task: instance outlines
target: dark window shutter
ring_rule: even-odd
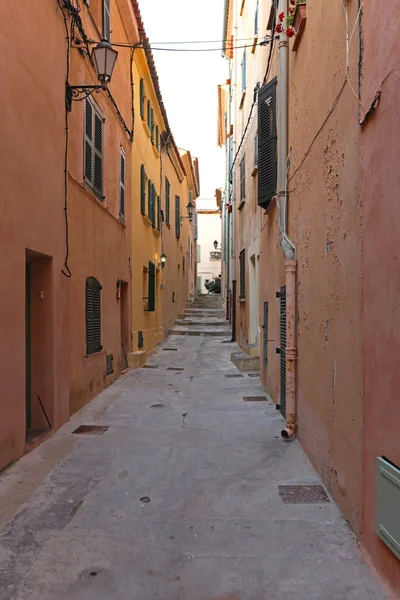
[[[254,36],[257,36],[258,34],[258,18],[259,8],[259,4],[258,0],[257,1],[255,12],[254,23]]]
[[[176,237],[180,238],[180,197],[176,195],[175,200],[175,227]]]
[[[156,185],[152,184],[152,207],[151,216],[152,226],[155,227],[156,227],[156,191],[155,186]]]
[[[241,64],[242,70],[242,91],[243,93],[246,89],[247,70],[246,59],[246,48],[243,53],[242,66]]]
[[[110,0],[103,0],[103,38],[107,40],[110,40],[111,25],[110,14]]]
[[[94,189],[98,194],[103,195],[103,157],[102,153],[103,143],[103,122],[100,116],[95,112],[94,117],[94,176],[93,185]]]
[[[95,278],[89,277],[86,281],[85,314],[86,312],[86,350],[87,354],[92,354],[101,351],[101,303],[100,299],[101,285]]]
[[[166,177],[165,182],[165,190],[166,188],[165,196],[165,200],[166,220],[166,224],[169,225],[170,223],[170,184],[168,179]]]
[[[140,110],[141,118],[144,119],[145,119],[145,92],[144,81],[142,78],[140,81]]]
[[[245,178],[246,166],[245,155],[244,155],[242,160],[240,163],[240,199],[241,201],[245,199],[246,193],[246,182]]]
[[[142,163],[141,168],[141,188],[140,193],[141,213],[145,215],[146,209],[146,174],[144,165]]]
[[[85,105],[85,135],[84,158],[84,179],[92,185],[93,181],[93,108],[91,102],[86,98]]]
[[[239,256],[240,274],[240,291],[239,298],[241,299],[245,299],[246,295],[246,272],[245,255],[245,251],[244,249],[240,252]]]
[[[277,79],[275,78],[270,82],[261,88],[258,94],[258,205],[264,208],[267,208],[272,198],[276,194],[277,182],[277,138],[276,115],[276,89]]]
[[[148,183],[148,191],[147,189],[148,195],[148,216],[151,221],[152,218],[152,195],[153,197],[152,190],[152,182],[149,178]]]
[[[125,170],[126,166],[125,155],[121,148],[120,161],[120,216],[123,220],[125,217]]]
[[[154,146],[154,127],[155,129],[154,120],[154,111],[151,107],[151,112],[150,127],[151,141]]]
[[[149,261],[148,268],[148,311],[153,312],[155,311],[155,305],[156,277],[156,273],[155,264]]]
[[[156,146],[157,150],[160,150],[160,139],[159,128],[157,124],[155,129],[156,139]]]
[[[150,131],[151,121],[151,107],[150,100],[148,100],[147,103],[147,124]]]
[[[161,200],[160,196],[157,196],[157,228],[159,232],[161,229]]]

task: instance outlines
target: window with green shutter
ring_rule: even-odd
[[[150,313],[155,311],[155,303],[156,297],[155,299],[156,289],[156,269],[155,264],[149,261],[148,266],[148,305],[147,309]]]
[[[125,153],[122,147],[121,149],[120,154],[120,209],[119,214],[120,212],[120,217],[123,221],[125,218],[125,178],[126,162]]]
[[[156,226],[156,206],[157,196],[155,186],[153,183],[152,188],[152,205],[151,220],[153,228],[157,227]]]
[[[151,123],[151,104],[149,99],[147,102],[147,124],[150,131]]]
[[[156,141],[156,147],[159,152],[160,150],[160,139],[159,128],[157,124],[155,129]]]
[[[141,213],[144,215],[146,211],[146,174],[145,167],[142,163],[141,168],[141,188],[140,193]]]
[[[149,178],[148,183],[148,211],[147,215],[151,221],[152,210],[153,196],[153,185],[151,180]]]
[[[161,229],[161,200],[160,196],[157,196],[157,228],[159,232]]]
[[[179,238],[180,236],[180,227],[181,223],[180,210],[180,198],[179,196],[175,196],[175,229],[176,237]]]
[[[166,177],[165,180],[165,209],[166,213],[165,217],[167,226],[168,225],[170,225],[170,185],[169,181]]]
[[[102,351],[101,340],[101,312],[100,293],[102,288],[98,280],[93,277],[86,278],[85,303],[86,333],[86,351],[87,355],[96,353]]]
[[[145,117],[145,90],[144,81],[142,78],[140,81],[140,111],[141,117],[144,121]]]
[[[103,200],[103,122],[103,118],[92,99],[87,98],[85,102],[85,119],[84,154],[84,176],[85,182],[89,184],[98,196]]]
[[[151,112],[150,127],[149,125],[150,129],[151,141],[154,146],[154,132],[155,128],[154,117],[154,112],[153,108],[151,108]]]
[[[258,205],[265,209],[269,204],[276,193],[277,183],[277,142],[276,103],[276,91],[277,79],[275,78],[270,82],[261,88],[258,93]]]

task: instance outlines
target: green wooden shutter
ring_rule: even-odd
[[[166,177],[165,182],[165,190],[166,188],[165,196],[165,200],[166,220],[166,224],[170,226],[170,184],[168,179]]]
[[[140,81],[140,111],[141,117],[144,121],[145,117],[145,90],[144,81],[142,78]]]
[[[147,124],[150,131],[151,121],[151,104],[149,99],[147,102]]]
[[[153,199],[152,186],[152,182],[149,178],[148,183],[148,216],[151,221],[152,215],[152,203]]]
[[[141,213],[144,215],[146,211],[146,174],[144,165],[142,163],[141,168],[141,190],[140,197],[141,209]]]
[[[154,120],[154,111],[152,107],[151,110],[151,118],[150,127],[151,141],[154,146],[154,131],[155,127]]]
[[[101,197],[103,194],[103,121],[99,114],[95,110],[94,117],[94,169],[93,188]]]
[[[123,221],[125,217],[125,172],[126,166],[125,153],[121,147],[120,162],[120,217]]]
[[[276,89],[277,79],[275,78],[270,82],[261,88],[258,94],[258,205],[265,209],[267,208],[272,198],[276,194],[277,182],[277,137],[276,114]]]
[[[148,312],[155,312],[155,304],[156,282],[156,273],[155,264],[149,261],[148,266]]]
[[[161,229],[161,200],[160,196],[157,196],[157,228],[159,232]]]
[[[157,150],[160,150],[160,137],[159,128],[157,124],[155,129],[156,133],[156,146]]]
[[[181,225],[180,218],[180,197],[176,195],[175,200],[175,227],[176,237],[180,238],[180,223]]]
[[[86,281],[85,306],[86,326],[86,350],[87,354],[92,354],[101,351],[101,306],[100,299],[101,285],[95,278],[89,277]]]
[[[93,108],[90,100],[86,98],[85,105],[85,129],[84,152],[84,179],[93,186]]]

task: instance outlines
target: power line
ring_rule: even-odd
[[[222,48],[192,48],[188,49],[182,48],[170,48],[154,47],[149,44],[148,46],[151,51],[156,51],[179,52],[210,52],[215,51],[220,52]],[[144,46],[138,45],[133,45],[126,43],[114,43],[114,41],[111,45],[116,47],[137,48],[145,47]],[[254,47],[252,45],[241,45],[239,46],[228,46],[225,51]],[[254,46],[259,46],[265,45],[266,42],[264,40],[253,45]]]

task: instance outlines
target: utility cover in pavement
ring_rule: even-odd
[[[140,368],[149,369],[156,369],[160,366],[158,365],[144,365]]]
[[[101,435],[106,431],[108,430],[108,426],[88,425],[82,425],[77,428],[77,429],[73,431],[73,434],[84,434],[97,435]]]
[[[267,402],[267,397],[263,396],[246,396],[242,399],[246,402]]]
[[[170,371],[174,371],[181,372],[185,369],[183,368],[170,367],[166,370]]]
[[[226,373],[225,378],[241,378],[244,376],[240,374],[227,374]]]
[[[175,348],[163,348],[163,351],[176,351],[179,349]]]
[[[285,504],[301,504],[324,503],[329,503],[330,501],[322,485],[279,485],[279,493],[282,499]]]

